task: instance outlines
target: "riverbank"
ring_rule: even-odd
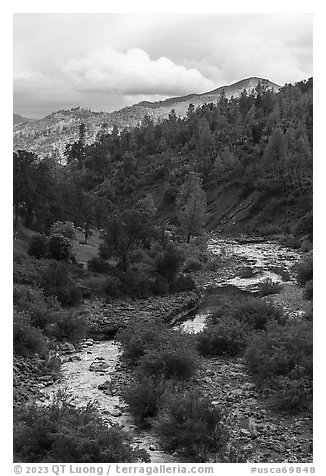
[[[240,244],[234,240],[215,239],[209,243],[211,255],[216,258],[214,269],[190,273],[197,285],[198,291],[180,293],[144,299],[115,300],[109,303],[101,300],[85,301],[78,310],[89,322],[89,337],[75,348],[70,343],[59,348],[61,363],[61,378],[56,382],[51,375],[44,374],[39,370],[32,379],[29,393],[27,381],[23,386],[26,393],[44,403],[48,400],[47,394],[52,395],[59,388],[67,387],[69,393],[76,397],[78,404],[85,404],[89,401],[94,401],[107,425],[118,423],[132,434],[133,443],[146,449],[152,456],[152,462],[179,462],[182,455],[172,455],[162,452],[155,433],[137,429],[120,395],[123,387],[130,379],[130,370],[121,363],[119,345],[112,340],[117,330],[128,323],[140,320],[143,324],[155,320],[162,320],[172,325],[190,322],[190,314],[197,316],[206,311],[201,323],[204,327],[206,317],[214,310],[214,306],[235,298],[235,293],[250,295],[257,289],[257,284],[271,277],[284,284],[281,293],[263,298],[273,301],[295,317],[305,310],[303,305],[311,306],[310,302],[304,299],[302,289],[296,285],[292,272],[293,264],[301,258],[301,253],[283,248],[276,242],[245,243]],[[262,397],[255,389],[242,358],[204,358],[195,383],[211,401],[226,412],[231,451],[228,461],[273,462],[312,462],[312,430],[311,415],[284,417],[271,411]],[[16,365],[15,381],[19,383],[22,370]],[[25,376],[32,374],[32,363],[22,371]],[[92,365],[100,370],[90,371]]]

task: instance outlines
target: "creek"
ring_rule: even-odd
[[[150,430],[140,430],[135,426],[132,416],[128,413],[125,403],[114,390],[114,383],[123,378],[119,357],[121,352],[120,346],[113,340],[100,342],[89,339],[84,343],[82,351],[72,356],[68,356],[62,364],[62,377],[60,381],[48,387],[43,390],[45,401],[51,401],[58,390],[66,389],[70,395],[74,397],[75,406],[85,406],[90,400],[96,405],[104,420],[109,426],[119,424],[130,434],[133,444],[147,450],[153,463],[172,463],[181,462],[180,456],[167,454],[160,450],[156,435]],[[256,243],[240,243],[234,240],[212,238],[209,242],[209,249],[211,253],[222,257],[232,263],[232,267],[224,275],[211,273],[203,285],[204,293],[198,310],[194,316],[174,326],[186,332],[199,332],[205,325],[206,319],[223,300],[236,299],[237,295],[256,292],[258,284],[268,278],[276,282],[282,282],[286,271],[288,275],[288,283],[292,280],[291,270],[292,264],[300,258],[300,254],[294,251],[280,247],[277,243],[270,242]],[[106,364],[101,371],[90,371],[90,367],[93,362]],[[251,269],[250,276],[246,278],[243,271],[243,267]],[[97,387],[106,382],[107,389],[103,391]]]

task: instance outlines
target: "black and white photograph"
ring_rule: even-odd
[[[218,473],[215,464],[246,464],[243,475],[276,465],[310,474],[314,472],[313,433],[313,14],[308,12],[266,13],[171,12],[51,13],[13,13],[13,192],[12,196],[13,262],[13,460],[16,474],[49,462],[49,474],[67,474],[69,464],[75,465],[69,474],[106,474],[106,463],[146,468],[173,466],[176,472]]]

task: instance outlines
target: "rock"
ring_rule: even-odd
[[[85,341],[83,345],[89,346],[93,346],[93,340],[89,340]]]
[[[114,417],[118,417],[122,415],[122,413],[119,409],[115,408],[114,409],[110,409],[109,412],[110,415]]]
[[[157,449],[156,445],[152,444],[150,444],[149,449],[151,451],[157,451]]]
[[[109,367],[109,365],[104,361],[96,361],[91,363],[89,370],[91,371],[98,372],[102,372],[106,371]]]
[[[61,351],[66,354],[70,354],[76,352],[76,350],[73,344],[69,343],[70,342],[66,342],[64,343],[60,343],[58,346],[60,351]]]
[[[107,380],[101,384],[98,385],[98,389],[101,390],[107,390],[111,389],[112,383],[112,381],[111,380]]]
[[[251,437],[251,432],[249,430],[242,428],[240,430],[240,434],[243,436]]]

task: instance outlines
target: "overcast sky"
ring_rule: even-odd
[[[267,78],[278,84],[306,79],[312,76],[312,14],[94,14],[14,14],[14,112],[30,117],[40,117],[60,109],[67,109],[79,105],[99,111],[110,111],[145,100],[160,100],[168,97],[187,94],[195,92],[200,93],[253,76]]]

